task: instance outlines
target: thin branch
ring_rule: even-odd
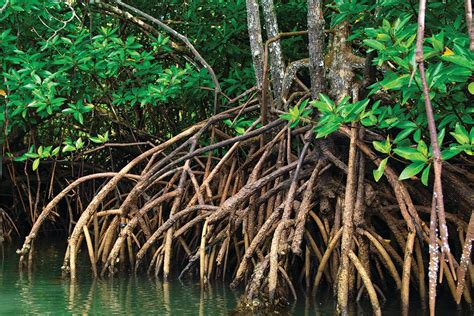
[[[3,12],[7,7],[9,3],[9,0],[6,0],[5,4],[0,8],[0,14],[4,13]]]
[[[305,31],[297,31],[293,32],[287,32],[281,33],[274,37],[268,39],[265,44],[264,56],[263,71],[263,76],[262,99],[261,109],[262,121],[263,126],[267,123],[267,119],[268,105],[267,106],[268,98],[269,82],[267,72],[268,74],[268,67],[269,47],[272,43],[281,39],[296,36],[305,35],[309,32]]]
[[[470,50],[474,52],[474,31],[473,22],[472,5],[472,1],[470,0],[465,0],[465,7],[466,21],[470,43]]]
[[[430,99],[429,87],[428,87],[425,74],[423,49],[425,22],[426,4],[426,0],[420,0],[419,4],[418,23],[417,37],[415,55],[416,60],[419,69],[425,103],[426,112],[433,156],[434,172],[435,176],[433,193],[430,232],[430,261],[429,265],[430,269],[429,274],[429,294],[430,314],[434,316],[435,310],[437,272],[438,268],[437,259],[439,261],[436,240],[437,240],[436,225],[436,220],[438,220],[441,239],[441,251],[446,258],[450,258],[450,251],[448,241],[448,232],[446,223],[441,179],[442,165],[441,155],[437,139],[437,135],[436,126]]]
[[[93,4],[97,7],[107,12],[108,12],[124,18],[136,25],[145,31],[151,34],[156,37],[160,35],[160,32],[156,29],[142,20],[129,13],[109,4],[102,2],[97,2]],[[188,54],[189,52],[183,47],[178,45],[176,42],[170,41],[172,48],[177,51]],[[209,90],[214,91],[214,88]]]
[[[156,24],[173,36],[181,40],[191,51],[195,57],[201,64],[205,68],[206,68],[211,76],[213,82],[215,87],[214,92],[214,113],[218,113],[218,97],[222,90],[216,75],[212,68],[200,54],[192,44],[187,37],[178,32],[166,24],[159,20],[142,11],[119,0],[117,0],[116,3],[121,6],[126,8],[136,14]]]

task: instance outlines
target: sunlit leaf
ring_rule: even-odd
[[[409,147],[399,147],[395,149],[394,148],[394,152],[401,157],[411,161],[426,161],[426,157],[420,152],[415,148]]]
[[[32,165],[32,169],[33,171],[37,170],[40,162],[40,159],[38,158],[36,159],[35,159]]]
[[[403,180],[408,179],[416,175],[424,168],[425,164],[424,162],[414,162],[406,167],[402,172],[399,177],[400,180]]]
[[[373,175],[376,182],[378,182],[383,175],[384,174],[384,170],[388,160],[388,156],[387,158],[383,159],[379,165],[379,166],[377,169],[373,171]]]
[[[469,93],[472,95],[474,95],[474,82],[470,82],[472,83],[469,83],[468,88]]]
[[[454,55],[454,52],[450,49],[447,47],[446,46],[442,56],[450,56]]]

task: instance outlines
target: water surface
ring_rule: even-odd
[[[113,314],[132,315],[234,315],[240,292],[231,290],[224,286],[216,284],[211,285],[207,290],[201,291],[199,284],[191,281],[163,283],[158,279],[141,276],[136,277],[125,275],[94,280],[90,276],[88,263],[84,262],[79,268],[80,275],[76,283],[66,278],[62,278],[60,268],[65,247],[49,242],[40,246],[40,252],[36,251],[34,267],[31,271],[18,271],[18,257],[13,246],[5,246],[3,260],[0,255],[0,315],[22,315],[27,314],[40,315],[65,315],[76,314],[109,315]],[[335,303],[328,290],[320,292],[316,299],[300,300],[279,314],[285,315],[334,315]],[[399,315],[399,299],[391,297],[391,301],[383,306],[384,315]],[[438,315],[472,315],[472,313],[457,310],[448,305],[439,307]],[[354,306],[351,315],[372,315],[370,306],[366,302]],[[416,315],[424,314],[414,302],[411,314]],[[443,297],[437,297],[441,302]]]

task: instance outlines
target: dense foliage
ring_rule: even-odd
[[[352,122],[361,122],[363,126],[376,130],[385,140],[372,142],[375,148],[384,158],[379,168],[373,172],[377,181],[383,174],[384,168],[390,157],[407,162],[407,166],[400,175],[400,179],[408,179],[421,173],[421,181],[427,186],[432,159],[431,147],[428,149],[429,138],[421,80],[416,70],[415,55],[415,44],[417,24],[414,3],[394,1],[336,1],[335,5],[328,6],[336,11],[331,15],[331,27],[344,21],[353,24],[350,38],[358,48],[358,53],[367,52],[375,52],[372,62],[378,71],[376,82],[370,86],[365,99],[351,102],[349,96],[336,105],[326,95],[321,95],[320,99],[311,103],[321,116],[315,131],[318,137],[323,137],[337,130],[341,124],[348,124]],[[427,63],[426,74],[437,125],[443,161],[459,155],[473,156],[474,152],[474,109],[472,105],[474,90],[473,76],[474,66],[474,55],[469,49],[469,42],[464,25],[464,17],[453,12],[462,12],[463,4],[460,0],[454,3],[430,2],[428,6],[430,14],[426,26],[429,32],[424,49]],[[309,118],[311,110],[303,110],[306,104],[304,103],[281,116],[296,124],[302,118]]]
[[[347,314],[349,298],[366,290],[375,314],[382,314],[375,285],[400,292],[402,313],[408,314],[411,288],[417,289],[422,305],[428,305],[433,316],[438,288],[448,287],[455,302],[472,304],[470,271],[471,244],[474,239],[474,196],[472,167],[474,151],[474,33],[471,0],[408,1],[390,0],[296,0],[292,1],[250,0],[91,1],[0,0],[0,57],[1,71],[0,142],[8,175],[8,202],[0,204],[0,237],[11,234],[14,224],[22,220],[30,231],[18,252],[21,263],[31,263],[35,237],[57,217],[69,238],[63,270],[75,279],[81,244],[86,244],[93,276],[144,267],[167,280],[174,267],[199,278],[203,287],[212,278],[231,276],[233,286],[245,281],[245,307],[283,303],[297,282],[317,291],[322,279],[336,291],[338,313]],[[384,273],[388,271],[395,284],[386,284]]]
[[[137,27],[118,17],[85,6],[71,7],[60,1],[32,1],[14,0],[9,2],[2,15],[3,30],[0,36],[1,42],[3,81],[0,88],[5,97],[5,106],[1,107],[2,140],[7,152],[15,152],[16,160],[34,159],[33,169],[38,168],[39,158],[57,157],[102,143],[123,133],[122,129],[131,129],[147,138],[171,136],[184,127],[208,115],[211,108],[211,94],[212,82],[207,73],[186,57],[185,47],[171,41],[166,34],[137,33]],[[347,98],[337,105],[324,96],[312,103],[321,116],[316,132],[321,137],[328,135],[342,124],[358,121],[384,135],[385,141],[374,141],[375,149],[389,158],[401,159],[410,163],[400,178],[409,178],[423,171],[422,180],[426,185],[431,164],[430,150],[427,146],[427,125],[419,75],[414,70],[414,49],[416,33],[415,3],[392,1],[344,1],[340,0],[326,6],[331,29],[341,22],[353,24],[350,37],[358,55],[375,52],[372,62],[378,68],[377,80],[370,88],[365,99],[353,103]],[[473,154],[474,139],[472,99],[474,60],[470,51],[462,16],[454,13],[462,10],[462,1],[452,2],[430,2],[427,28],[430,33],[425,44],[425,57],[428,62],[427,75],[441,140],[444,159]],[[253,77],[247,39],[244,1],[216,1],[203,5],[195,0],[183,6],[181,1],[165,1],[152,4],[136,1],[136,5],[161,18],[190,38],[217,71],[226,94],[235,95],[252,86]],[[282,31],[305,29],[304,17],[306,8],[304,1],[293,1],[278,6]],[[305,46],[300,37],[283,41],[284,54],[289,61],[305,55]],[[297,113],[296,108],[284,117],[296,123],[302,115],[309,116],[309,111]],[[234,121],[233,127],[241,132],[244,125]],[[374,173],[377,180],[383,173],[382,166]],[[252,121],[240,120],[248,125]]]
[[[169,137],[185,127],[210,114],[211,94],[212,83],[205,69],[199,69],[182,43],[171,42],[165,33],[153,34],[149,32],[140,33],[136,25],[97,8],[78,5],[73,8],[61,1],[42,1],[10,0],[1,16],[2,30],[1,34],[2,70],[5,81],[0,85],[7,105],[1,108],[2,145],[7,135],[10,141],[6,151],[21,152],[30,147],[28,158],[47,158],[107,141],[105,134],[117,135],[123,128],[146,134],[144,138]],[[195,1],[183,6],[182,1],[146,2],[136,1],[136,5],[144,7],[150,14],[155,14],[190,38],[217,71],[225,94],[234,95],[250,87],[253,79],[245,22],[245,1],[208,1],[204,7]],[[289,48],[294,55],[305,50],[294,45]],[[286,9],[304,9],[304,5],[292,3]],[[16,160],[23,160],[28,157],[23,155]]]

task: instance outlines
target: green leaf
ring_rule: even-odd
[[[451,132],[450,134],[454,137],[459,144],[465,144],[469,143],[469,136],[467,130],[459,123],[457,123],[455,128],[455,132]]]
[[[443,35],[445,34],[441,33],[436,36],[434,34],[431,39],[433,47],[436,51],[441,52],[444,50],[444,46]]]
[[[422,140],[419,141],[421,142],[418,142],[417,150],[422,153],[425,157],[428,157],[428,149],[426,143]]]
[[[77,149],[73,146],[68,144],[69,145],[64,146],[63,150],[61,151],[64,153],[74,151]]]
[[[32,165],[32,169],[33,171],[37,170],[40,162],[40,159],[38,158],[36,159],[35,159]]]
[[[469,69],[474,70],[474,66],[470,60],[463,56],[459,55],[451,55],[449,56],[442,56],[441,58],[446,61],[465,67]]]
[[[391,150],[391,145],[389,136],[387,136],[387,139],[383,142],[377,141],[373,141],[373,145],[376,150],[382,153],[389,154],[390,154]]]
[[[95,143],[100,144],[104,142],[98,137],[89,137],[89,141],[90,140]]]
[[[409,76],[408,74],[405,74],[383,85],[383,87],[385,90],[398,89],[402,87],[406,82],[408,80]]]
[[[330,134],[339,129],[340,125],[340,123],[336,122],[331,122],[326,124],[325,124],[322,126],[316,128],[317,133],[316,138],[321,138],[326,136]]]
[[[378,168],[377,169],[373,171],[373,175],[376,182],[378,182],[382,176],[383,176],[385,167],[387,163],[389,157],[383,159],[380,164]]]
[[[15,156],[14,161],[18,162],[22,162],[27,160],[27,159],[26,155],[21,155],[23,156],[16,157]]]
[[[375,116],[371,115],[366,117],[365,117],[361,119],[361,124],[364,126],[369,127],[373,126],[377,124],[377,118]]]
[[[472,95],[474,95],[474,82],[470,82],[472,83],[469,83],[468,88],[469,93]]]
[[[460,149],[454,146],[451,147],[442,151],[441,153],[441,157],[443,161],[449,160],[451,158],[457,155],[461,152],[462,152],[462,149]]]
[[[428,186],[429,177],[430,167],[431,169],[431,164],[427,165],[429,166],[426,166],[422,174],[421,178],[421,182],[426,186]]]
[[[390,37],[388,34],[380,33],[381,34],[377,34],[376,39],[384,42],[390,41],[391,38]]]
[[[424,168],[425,164],[424,162],[418,161],[420,162],[415,162],[407,166],[402,172],[399,177],[400,180],[403,180],[408,179],[416,175],[417,174]]]
[[[323,94],[319,94],[319,99],[321,100],[316,101],[312,101],[311,104],[312,106],[317,108],[320,112],[325,113],[333,112],[335,108],[335,106],[331,99],[330,98]]]
[[[30,153],[25,153],[25,156],[28,158],[37,158],[40,156],[36,153],[32,153],[28,152]]]
[[[290,123],[289,128],[292,129],[298,125],[300,121],[301,120],[298,119],[294,120],[294,121]],[[243,135],[243,132],[242,133]]]
[[[382,153],[388,153],[385,150],[385,148],[382,142],[377,141],[373,141],[373,145],[376,150]]]
[[[363,41],[364,43],[365,44],[371,48],[378,50],[385,50],[386,48],[384,44],[376,40],[371,39],[367,39]]]
[[[416,130],[416,126],[415,128],[410,128],[404,129],[400,132],[397,135],[393,141],[393,143],[397,144],[397,143],[401,141],[407,137],[414,131]]]
[[[11,9],[13,9],[15,11],[20,11],[18,12],[25,11],[21,6],[17,5],[11,5]]]
[[[420,141],[421,137],[421,129],[417,129],[414,134],[413,138],[416,142]]]
[[[75,148],[77,149],[81,149],[83,147],[84,143],[82,139],[83,138],[78,138],[75,143]]]
[[[395,149],[394,148],[394,152],[401,157],[411,161],[418,162],[422,162],[424,163],[427,159],[425,156],[416,149],[411,147],[399,147]]]
[[[415,128],[419,127],[414,122],[410,121],[399,121],[401,122],[397,123],[396,127],[402,129],[411,128]]]
[[[52,152],[52,156],[57,156],[60,150],[60,146],[56,147]]]
[[[293,120],[293,115],[289,113],[283,113],[285,114],[280,114],[279,117],[284,120],[291,121]],[[232,124],[228,126],[230,126],[233,124],[231,123]]]
[[[443,142],[445,135],[445,128],[444,128],[438,133],[438,137],[437,139],[439,146],[441,146]]]

